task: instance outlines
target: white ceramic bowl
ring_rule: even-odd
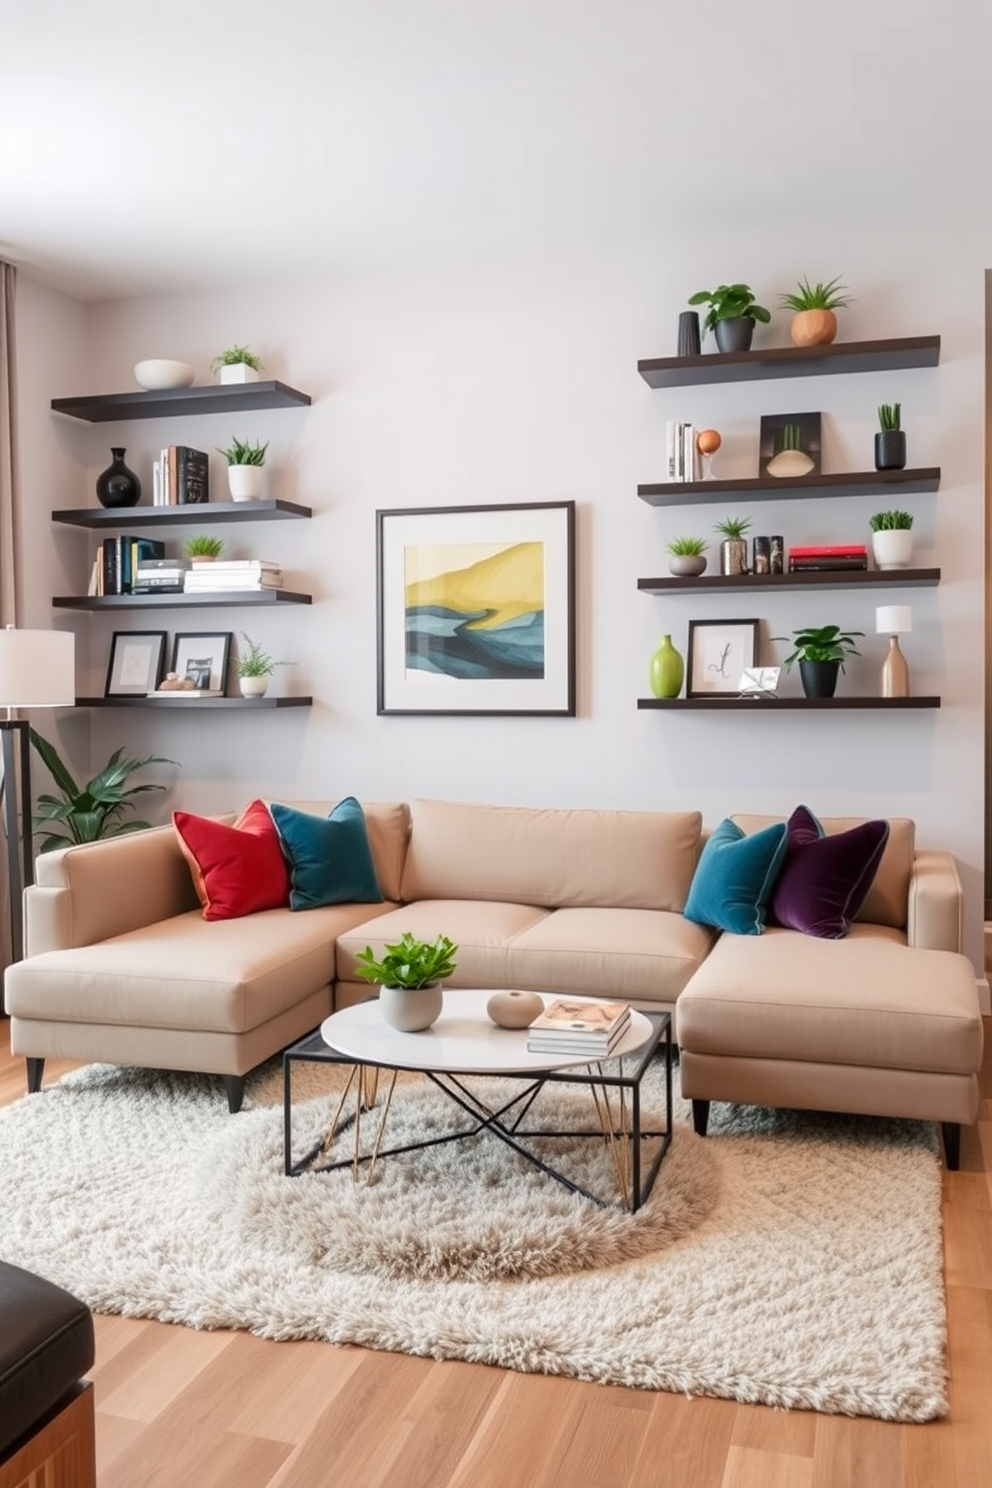
[[[138,362],[133,369],[135,379],[139,386],[146,390],[160,390],[186,387],[192,384],[194,376],[194,367],[181,361],[165,359],[151,359]]]

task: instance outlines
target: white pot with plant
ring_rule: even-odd
[[[209,564],[217,560],[223,549],[223,540],[214,536],[206,535],[195,535],[187,540],[185,544],[185,553],[194,566]]]
[[[242,696],[248,698],[260,698],[266,694],[270,679],[277,667],[294,664],[287,662],[274,660],[271,655],[249,637],[246,633],[242,632],[242,638],[245,644],[236,662],[239,687]]]
[[[211,370],[217,375],[220,384],[231,384],[256,382],[263,365],[262,360],[247,347],[236,345],[223,352],[211,362]]]
[[[228,481],[231,498],[236,502],[259,499],[262,491],[263,471],[268,442],[261,444],[234,438],[229,446],[219,450],[228,463]]]
[[[875,513],[869,520],[872,533],[872,548],[874,561],[877,568],[883,570],[909,568],[912,559],[913,539],[912,532],[913,516],[903,511],[894,510]]]
[[[357,976],[379,986],[379,1003],[384,1020],[392,1027],[403,1032],[418,1032],[429,1028],[439,1017],[443,1007],[443,990],[441,983],[452,974],[455,968],[454,954],[459,947],[441,933],[431,942],[419,939],[407,930],[395,944],[386,943],[379,958],[369,944],[355,956]]]

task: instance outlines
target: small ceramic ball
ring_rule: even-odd
[[[544,1006],[543,1000],[539,994],[533,991],[513,990],[495,992],[487,1001],[487,1014],[494,1023],[501,1028],[516,1029],[528,1027],[543,1010]]]
[[[697,448],[702,455],[713,454],[720,448],[722,441],[720,433],[714,429],[707,429],[699,432],[696,440]]]

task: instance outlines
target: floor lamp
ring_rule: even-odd
[[[23,958],[23,889],[33,883],[32,800],[30,777],[30,723],[13,715],[16,709],[71,706],[75,703],[74,635],[66,632],[15,629],[11,626],[0,630],[0,709],[6,709],[6,717],[0,717],[0,741],[2,745],[2,791],[10,915],[12,960]]]

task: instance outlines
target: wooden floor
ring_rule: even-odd
[[[211,1333],[120,1317],[97,1317],[96,1405],[99,1488],[370,1488],[763,1488],[988,1488],[992,1479],[992,1021],[987,1019],[982,1111],[977,1127],[963,1134],[961,1172],[945,1175],[944,1204],[951,1410],[947,1421],[912,1427],[600,1386],[316,1343],[270,1343],[247,1334]],[[22,1062],[11,1060],[6,1020],[0,1020],[0,1105],[19,1098],[24,1091]]]

